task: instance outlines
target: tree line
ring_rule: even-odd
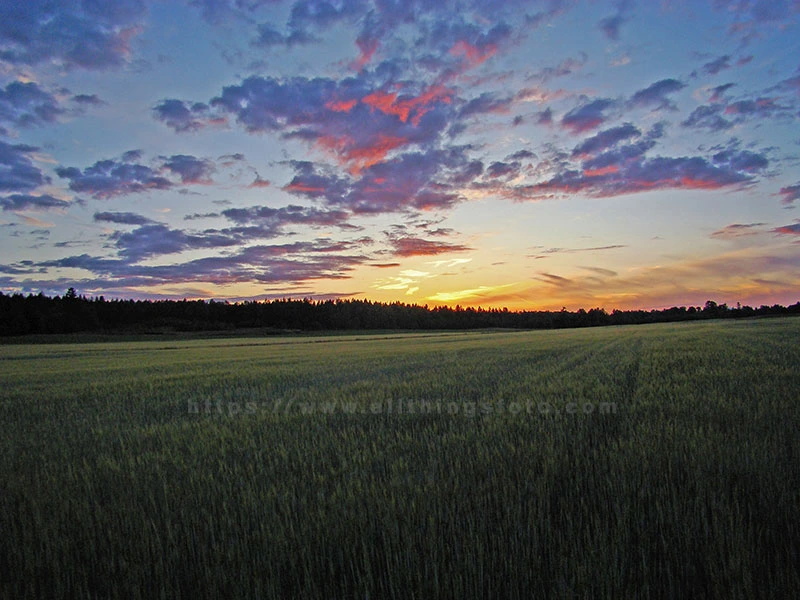
[[[506,309],[438,306],[432,307],[397,302],[385,303],[354,299],[321,300],[301,299],[231,302],[208,300],[158,300],[106,299],[102,296],[86,298],[71,288],[62,296],[0,294],[0,336],[86,332],[105,333],[146,333],[220,331],[260,329],[266,332],[388,329],[425,330],[494,328],[547,329],[697,320],[715,318],[737,318],[761,316],[800,315],[800,301],[787,307],[780,305],[753,307],[739,305],[732,307],[709,300],[702,306],[676,307],[660,310],[614,310],[610,313],[601,308],[552,311],[510,311]]]

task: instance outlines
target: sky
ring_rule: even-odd
[[[800,0],[27,0],[0,0],[0,292],[62,295],[70,286],[86,297],[208,299],[336,298],[518,310],[645,309],[703,305],[707,299],[732,305],[792,304],[800,299]]]

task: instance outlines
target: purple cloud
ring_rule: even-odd
[[[136,213],[126,212],[96,212],[93,216],[93,220],[100,222],[108,222],[117,224],[136,225],[142,225],[155,223],[152,220]]]
[[[661,157],[647,158],[639,156],[625,162],[600,166],[585,163],[581,169],[567,168],[549,180],[541,183],[518,187],[513,190],[514,197],[521,200],[548,197],[566,194],[582,193],[594,197],[608,197],[664,189],[689,189],[708,190],[743,187],[755,181],[753,175],[746,171],[740,171],[727,164],[717,165],[701,157]]]
[[[622,125],[602,131],[587,139],[573,149],[572,156],[594,155],[598,153],[614,146],[622,141],[641,136],[641,131],[629,122]]]
[[[796,222],[789,225],[779,227],[774,229],[773,232],[781,235],[785,235],[800,236],[800,222]]]
[[[102,160],[82,170],[72,167],[60,167],[56,169],[57,176],[69,180],[69,188],[74,191],[87,193],[96,199],[104,199],[134,193],[141,193],[151,190],[165,190],[173,187],[173,183],[149,167],[139,164],[134,164],[112,160]]]
[[[784,187],[780,189],[779,194],[781,196],[782,200],[781,199],[782,204],[789,206],[793,205],[796,201],[800,200],[800,181],[796,184]]]
[[[728,55],[723,55],[703,65],[702,70],[704,74],[711,75],[715,75],[722,71],[730,68],[730,61],[731,57]]]
[[[15,81],[8,84],[4,89],[0,88],[0,121],[19,127],[39,126],[56,121],[65,111],[54,96],[41,88],[38,84],[32,82],[24,83]]]
[[[715,132],[720,131],[724,131],[733,127],[734,123],[722,117],[723,108],[719,105],[703,105],[698,107],[690,114],[688,118],[681,122],[682,127],[701,129],[708,129]]]
[[[116,232],[109,237],[115,244],[121,257],[127,261],[136,262],[145,258],[149,257],[182,252],[186,250],[228,247],[241,244],[242,239],[210,230],[196,234],[191,234],[184,231],[170,228],[165,225],[157,223],[149,223],[140,226],[129,232]]]
[[[675,105],[668,97],[669,95],[677,92],[686,87],[684,83],[675,79],[663,79],[635,93],[628,102],[628,106],[633,107],[654,107],[654,111],[664,109],[673,110],[677,109]]]
[[[39,168],[34,165],[31,155],[39,150],[35,147],[21,144],[17,145],[11,145],[0,140],[0,191],[11,192],[25,192],[33,190],[39,186],[50,182],[49,178],[45,176]]]
[[[213,183],[210,175],[216,171],[216,167],[210,160],[197,158],[189,155],[174,155],[164,159],[164,168],[170,172],[179,176],[183,184],[206,184]]]
[[[17,2],[11,1],[0,3],[0,60],[13,65],[35,65],[45,62],[54,62],[67,68],[104,69],[122,66],[130,53],[130,41],[137,34],[146,14],[146,8],[143,0],[116,0],[112,2]]]
[[[562,126],[575,134],[583,133],[595,129],[608,119],[604,113],[607,109],[615,105],[615,101],[607,98],[599,98],[591,101],[573,109],[564,115],[561,121]]]
[[[618,41],[620,37],[620,30],[622,25],[630,19],[629,15],[631,4],[630,0],[618,0],[616,3],[616,12],[612,15],[601,20],[598,25],[600,29],[609,40]]]
[[[712,159],[715,164],[729,168],[736,171],[751,173],[758,173],[764,171],[769,165],[769,159],[763,154],[756,153],[746,150],[741,151],[735,148],[728,148],[713,155]]]
[[[0,205],[3,211],[9,211],[32,210],[37,211],[53,209],[63,209],[69,207],[70,203],[46,194],[39,195],[21,194],[14,194],[4,197],[0,197]]]
[[[176,99],[166,99],[154,106],[153,111],[154,117],[179,133],[196,131],[210,125],[224,123],[224,119],[212,115],[208,105],[200,102],[192,103]]]

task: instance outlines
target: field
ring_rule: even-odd
[[[0,595],[5,598],[461,598],[648,597],[791,598],[800,591],[800,319],[763,319],[535,332],[486,332],[0,345]]]

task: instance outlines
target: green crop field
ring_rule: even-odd
[[[5,598],[638,598],[792,598],[800,592],[800,319],[766,319],[555,331],[403,334],[0,345],[0,594]]]

